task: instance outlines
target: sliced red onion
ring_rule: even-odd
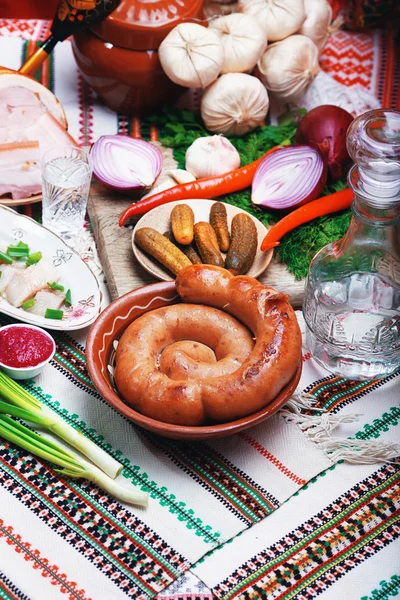
[[[268,155],[260,164],[257,169],[252,184],[252,200],[253,204],[276,210],[287,210],[315,199],[319,197],[325,185],[327,176],[327,168],[319,151],[311,146],[303,145],[285,147],[277,150]]]
[[[106,135],[100,137],[92,147],[90,152],[94,174],[106,187],[124,192],[131,192],[144,193],[150,189],[161,172],[162,164],[162,156],[160,151],[153,145],[143,140],[132,138],[126,135]]]

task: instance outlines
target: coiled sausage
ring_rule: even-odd
[[[115,381],[120,392],[127,402],[140,412],[161,421],[184,425],[200,425],[206,421],[227,422],[255,412],[273,400],[294,375],[300,358],[301,348],[301,335],[294,312],[285,295],[247,276],[233,276],[223,268],[206,265],[191,265],[182,270],[176,278],[176,289],[184,303],[154,310],[141,316],[126,329],[119,343],[116,356]]]

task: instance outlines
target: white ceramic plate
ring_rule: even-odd
[[[32,252],[41,251],[44,257],[51,259],[60,275],[60,283],[71,290],[72,306],[64,312],[63,320],[48,319],[14,307],[4,298],[0,296],[0,312],[22,321],[53,330],[71,331],[86,327],[93,323],[101,311],[101,293],[97,279],[88,266],[73,249],[66,244],[60,237],[30,218],[19,214],[10,208],[0,205],[0,246],[6,246],[22,241],[28,244]]]
[[[178,204],[186,204],[192,208],[195,218],[195,223],[201,221],[209,222],[210,208],[217,200],[183,200],[165,204],[154,209],[145,214],[138,222],[132,232],[132,245],[133,251],[139,263],[149,272],[155,277],[164,281],[171,281],[175,278],[170,272],[154,259],[142,251],[136,244],[134,240],[136,230],[145,227],[151,227],[162,233],[170,230],[170,215],[173,208]],[[273,253],[273,249],[267,252],[262,252],[258,249],[253,263],[246,275],[256,278],[263,273],[271,261]],[[223,203],[227,211],[227,217],[229,230],[231,230],[231,221],[236,214],[243,213],[248,214],[253,220],[257,229],[259,247],[268,230],[260,221],[245,211],[227,203]],[[225,257],[225,253],[221,254]]]

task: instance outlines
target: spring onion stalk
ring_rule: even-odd
[[[33,454],[50,462],[62,468],[55,471],[62,475],[77,478],[88,479],[117,499],[126,503],[139,505],[144,507],[148,505],[148,493],[127,488],[117,483],[95,466],[84,459],[73,455],[56,444],[48,440],[11,418],[6,414],[0,414],[0,435],[4,438]],[[4,402],[0,401],[0,413],[7,413],[24,419],[28,418],[26,414],[28,411],[11,406]],[[39,418],[36,422],[40,422]]]
[[[3,252],[0,252],[0,261],[7,264],[11,264],[13,263],[13,259],[9,256]]]
[[[68,289],[65,296],[65,301],[64,301],[67,306],[71,306],[72,304],[71,290],[69,289]]]
[[[44,316],[48,319],[62,320],[63,318],[64,312],[61,310],[47,308]]]
[[[122,469],[122,465],[78,430],[76,430],[55,413],[55,412],[43,404],[35,397],[7,375],[0,371],[0,397],[20,409],[25,411],[25,417],[21,414],[11,413],[11,406],[7,414],[13,414],[13,415],[40,425],[52,433],[65,441],[75,448],[87,457],[109,476],[114,479],[118,475]]]
[[[18,257],[28,257],[30,250],[28,245],[21,241],[16,245],[9,245],[7,249],[7,254],[8,256],[17,258]]]
[[[64,287],[63,285],[59,284],[56,282],[51,282],[53,283],[48,282],[47,284],[49,288],[63,292],[65,288]]]
[[[39,251],[36,252],[28,255],[26,263],[28,267],[38,262],[42,259],[42,253]]]
[[[22,303],[21,307],[23,310],[27,310],[31,308],[35,305],[36,301],[35,297],[30,299]]]

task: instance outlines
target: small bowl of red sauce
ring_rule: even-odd
[[[37,376],[53,357],[56,349],[55,342],[51,335],[41,328],[32,325],[22,324],[12,324],[0,328],[0,369],[12,378],[17,380],[28,379]]]

